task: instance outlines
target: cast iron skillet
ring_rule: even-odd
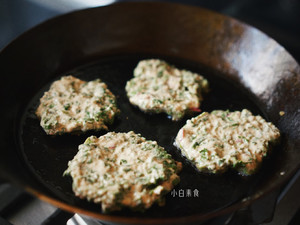
[[[152,2],[116,4],[106,7],[82,10],[52,19],[23,34],[4,49],[0,55],[1,93],[1,176],[15,183],[20,184],[27,190],[41,198],[64,209],[95,217],[103,221],[124,224],[149,224],[188,223],[200,221],[233,211],[250,204],[255,200],[286,183],[299,168],[300,154],[300,112],[299,108],[300,96],[300,67],[291,56],[276,42],[259,31],[233,19],[199,8],[176,4]],[[122,113],[110,130],[127,132],[133,130],[149,139],[155,140],[184,165],[181,175],[181,182],[175,189],[177,196],[167,195],[165,207],[154,206],[144,213],[134,212],[127,210],[107,215],[102,214],[99,206],[77,198],[72,194],[70,178],[61,176],[69,161],[76,153],[78,144],[82,143],[86,137],[92,134],[98,136],[106,132],[91,132],[78,136],[66,135],[58,137],[48,137],[42,130],[34,113],[40,98],[51,82],[66,74],[72,74],[85,80],[101,78],[116,95]],[[161,58],[178,67],[201,73],[210,81],[211,91],[206,97],[201,107],[204,112],[219,109],[239,110],[246,108],[274,123],[282,133],[281,143],[266,160],[258,174],[250,177],[242,177],[231,170],[220,176],[200,174],[184,160],[172,143],[177,132],[187,119],[197,114],[187,116],[183,121],[173,122],[164,115],[147,115],[129,104],[124,89],[126,81],[132,77],[132,71],[139,60],[147,58]],[[184,193],[184,197],[178,196],[179,192]],[[284,115],[280,116],[279,111],[284,111]],[[198,195],[194,194],[195,189]]]

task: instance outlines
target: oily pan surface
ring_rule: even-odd
[[[300,112],[298,108],[300,96],[300,67],[288,52],[272,39],[261,32],[236,20],[201,8],[161,2],[132,2],[78,11],[49,20],[22,35],[0,52],[0,71],[6,82],[0,82],[1,102],[6,108],[0,112],[2,118],[0,162],[0,175],[13,182],[18,183],[39,197],[67,210],[87,214],[108,221],[134,222],[133,215],[137,216],[137,224],[147,221],[152,223],[151,217],[164,219],[155,221],[170,222],[177,222],[179,216],[192,215],[190,218],[182,217],[182,221],[202,220],[241,208],[286,183],[299,167],[300,149]],[[32,116],[37,106],[38,99],[49,86],[51,82],[71,71],[83,78],[100,77],[92,73],[94,66],[85,64],[98,60],[97,72],[102,72],[104,82],[108,80],[109,88],[117,95],[123,91],[118,85],[125,85],[125,79],[118,84],[120,76],[129,79],[135,66],[142,56],[160,58],[183,68],[202,73],[210,80],[213,92],[208,95],[202,105],[203,110],[211,111],[217,108],[226,109],[237,109],[248,108],[256,115],[258,108],[279,128],[282,134],[281,145],[275,149],[272,157],[266,161],[258,174],[248,179],[230,174],[219,176],[207,176],[198,174],[185,162],[180,190],[198,188],[200,198],[176,197],[167,196],[167,205],[163,208],[153,208],[144,214],[137,214],[124,211],[115,216],[104,216],[99,210],[99,206],[78,200],[71,191],[71,182],[61,177],[61,173],[66,167],[66,163],[75,155],[78,145],[89,135],[59,137],[52,140],[39,130],[38,120]],[[170,138],[181,127],[180,123],[171,123],[164,115],[148,116],[125,103],[127,99],[122,95],[117,100],[124,103],[120,110],[130,109],[130,114],[121,114],[121,119],[112,126],[111,130],[134,130],[143,134],[146,138],[155,139],[162,145],[172,151],[175,158],[180,158],[176,153]],[[230,207],[226,206],[247,195],[247,199],[237,202]],[[243,94],[244,90],[253,94],[254,100]],[[160,130],[160,125],[167,125],[168,129]],[[78,70],[81,65],[86,65],[85,70]],[[285,111],[284,117],[279,115],[279,111]],[[138,53],[137,58],[127,58]],[[225,207],[223,211],[215,211],[219,208]],[[123,67],[115,62],[124,62]],[[29,109],[23,109],[29,103]],[[48,82],[48,87],[41,88]],[[100,132],[94,135],[104,134]]]
[[[198,113],[187,116],[181,121],[175,122],[168,118],[166,114],[152,115],[146,114],[130,104],[126,96],[125,87],[126,81],[133,77],[133,70],[139,60],[146,58],[162,58],[158,55],[123,55],[112,57],[107,57],[94,62],[80,66],[57,76],[55,80],[66,74],[71,74],[83,80],[93,80],[99,78],[107,84],[109,89],[117,96],[117,104],[121,111],[120,115],[113,125],[109,127],[109,131],[122,132],[135,131],[150,140],[155,140],[169,152],[175,160],[183,162],[183,168],[180,174],[181,182],[175,187],[174,192],[167,194],[165,207],[155,206],[143,213],[126,210],[112,214],[122,216],[131,217],[135,216],[156,218],[188,216],[195,214],[211,212],[225,207],[251,194],[252,190],[276,169],[276,160],[281,151],[280,146],[274,149],[274,154],[264,162],[262,167],[258,174],[248,177],[239,176],[236,172],[230,171],[222,175],[209,175],[200,173],[180,155],[180,151],[172,145],[179,129],[184,125],[186,120],[192,116],[198,115]],[[71,178],[61,176],[67,167],[68,161],[72,159],[77,152],[78,147],[89,135],[101,136],[107,131],[91,132],[80,135],[64,135],[56,137],[48,137],[39,125],[39,121],[34,113],[39,103],[39,99],[53,81],[52,79],[48,84],[38,92],[29,104],[23,116],[20,128],[21,132],[19,138],[22,152],[27,165],[38,179],[59,199],[71,205],[83,208],[101,214],[100,206],[75,197],[71,189],[72,183]],[[217,109],[241,110],[246,107],[255,114],[264,115],[251,99],[251,96],[244,92],[242,88],[226,80],[219,74],[197,63],[177,58],[163,58],[178,67],[191,70],[199,73],[209,80],[211,89],[210,93],[205,96],[201,107],[202,111],[210,111]]]

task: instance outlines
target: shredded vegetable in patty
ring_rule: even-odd
[[[111,93],[106,84],[99,79],[92,81],[86,82],[72,76],[64,76],[59,80],[54,82],[50,87],[49,91],[45,92],[43,96],[40,100],[40,104],[36,112],[37,116],[41,119],[40,124],[48,135],[54,135],[81,131],[84,132],[90,130],[108,129],[106,124],[111,124],[114,120],[115,116],[119,113],[119,109],[117,108],[115,96]]]
[[[187,121],[185,125],[181,128],[176,137],[174,145],[178,147],[184,156],[189,160],[201,171],[216,173],[225,171],[230,167],[235,169],[242,174],[247,175],[255,173],[261,164],[263,159],[268,153],[270,149],[270,145],[275,143],[279,140],[280,134],[279,130],[271,123],[266,121],[260,116],[254,116],[249,110],[245,110],[232,112],[219,110],[216,110],[210,113],[205,112]]]
[[[181,163],[174,161],[168,153],[154,141],[150,141],[131,131],[127,133],[120,133],[110,132],[98,138],[94,136],[89,137],[79,148],[77,155],[68,164],[68,169],[64,172],[73,178],[73,190],[78,197],[87,199],[96,203],[101,203],[103,212],[107,212],[119,210],[124,207],[131,208],[135,210],[145,210],[155,203],[162,204],[164,200],[163,196],[173,188],[180,180],[177,174],[181,169]]]
[[[168,64],[164,61],[156,59],[149,59],[140,61],[134,71],[134,77],[126,83],[126,89],[127,95],[131,104],[138,106],[142,111],[154,113],[166,113],[175,121],[179,120],[187,113],[191,111],[198,111],[202,100],[202,93],[207,92],[208,90],[208,81],[198,74],[185,70],[180,70]]]

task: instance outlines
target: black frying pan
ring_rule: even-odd
[[[107,222],[117,222],[123,224],[139,224],[196,223],[246,206],[287,182],[299,168],[300,152],[300,71],[299,66],[291,56],[275,41],[255,29],[233,19],[199,8],[174,4],[153,2],[135,3],[116,4],[106,7],[83,10],[58,17],[38,26],[22,35],[5,48],[0,55],[2,121],[0,163],[2,177],[19,184],[39,197],[64,209],[92,216]],[[106,132],[91,132],[78,136],[66,135],[58,137],[48,137],[39,126],[39,122],[34,113],[40,98],[51,82],[66,74],[72,74],[84,80],[102,79],[116,96],[122,113],[110,130],[127,132],[133,130],[149,139],[155,140],[184,165],[181,175],[181,182],[175,189],[177,196],[167,195],[165,207],[154,206],[144,213],[133,212],[126,210],[107,215],[101,213],[100,206],[75,197],[71,189],[71,179],[62,176],[68,162],[76,153],[78,144],[82,143],[91,134],[99,136]],[[204,112],[216,109],[240,110],[246,107],[256,114],[260,114],[277,126],[283,135],[281,143],[266,160],[258,173],[249,177],[242,177],[232,171],[219,175],[207,175],[198,173],[179,153],[173,144],[176,133],[189,117],[179,122],[173,122],[164,115],[147,115],[129,104],[124,89],[126,81],[132,77],[132,72],[138,61],[147,58],[161,58],[178,67],[201,73],[208,79],[211,85],[211,91],[206,97],[201,107]],[[198,196],[186,196],[188,191],[198,190]],[[184,192],[185,197],[178,196],[180,190]],[[283,116],[278,115],[280,111],[286,112]]]

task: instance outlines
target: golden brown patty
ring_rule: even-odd
[[[163,203],[163,196],[173,188],[179,181],[179,177],[177,174],[181,169],[181,163],[174,161],[168,153],[154,141],[150,141],[131,131],[127,133],[120,133],[110,132],[98,138],[94,136],[89,137],[79,148],[77,155],[68,164],[68,169],[64,172],[73,178],[73,190],[78,197],[87,199],[96,203],[101,203],[103,212],[119,210],[123,207],[128,207],[134,209],[143,210],[149,208],[154,202]]]
[[[115,96],[111,93],[106,84],[99,79],[89,82],[83,81],[72,76],[64,76],[59,80],[54,82],[50,87],[49,91],[45,92],[43,96],[40,100],[40,104],[35,114],[41,119],[40,124],[48,135],[55,135],[65,133],[69,133],[81,131],[107,129],[107,124],[111,124],[113,122],[115,115],[119,113],[119,109],[117,108]]]
[[[216,173],[224,171],[231,167],[237,170],[241,173],[247,175],[254,173],[260,165],[263,159],[268,153],[270,149],[270,144],[277,142],[280,136],[279,130],[271,123],[266,121],[260,116],[253,116],[249,110],[245,110],[232,112],[219,110],[216,110],[210,113],[205,112],[194,118],[188,120],[178,133],[174,145],[181,149],[182,154],[196,166],[201,171]]]
[[[146,112],[159,113],[163,112],[172,117],[172,120],[179,120],[189,111],[199,110],[200,104],[202,100],[202,93],[208,91],[208,81],[198,74],[185,70],[180,70],[168,64],[164,61],[156,59],[154,59],[140,61],[134,71],[134,77],[126,83],[126,90],[129,100],[132,104],[137,106],[142,110]]]

